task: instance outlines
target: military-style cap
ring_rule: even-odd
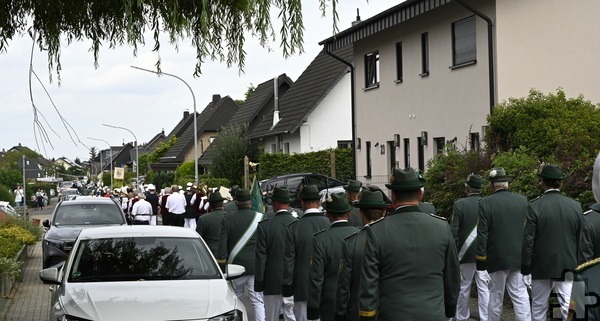
[[[347,184],[343,186],[344,190],[345,190],[352,193],[359,193],[361,189],[362,183],[362,182],[355,180],[349,180]]]
[[[249,190],[245,188],[241,188],[237,190],[236,195],[236,200],[241,202],[250,201],[251,199],[251,194]]]
[[[215,191],[215,192],[210,193],[208,199],[209,203],[212,203],[221,202],[225,200],[222,196],[219,191]]]
[[[302,200],[315,200],[320,199],[319,191],[316,185],[310,185],[306,186],[303,186],[303,187],[300,192],[299,197]]]
[[[396,191],[405,191],[419,189],[426,185],[426,180],[420,177],[416,171],[413,168],[409,167],[404,169],[394,169],[392,175],[390,179],[390,184],[384,184],[388,189]]]
[[[472,173],[468,175],[466,180],[465,182],[465,186],[467,186],[467,185],[477,189],[481,189],[483,185],[483,179],[480,175]]]
[[[543,165],[540,170],[537,174],[538,176],[546,179],[555,180],[562,180],[567,177],[563,174],[558,165],[549,164],[547,165]]]
[[[383,199],[383,195],[378,191],[374,191],[364,190],[361,194],[359,201],[353,204],[354,207],[361,208],[369,208],[378,209],[385,208],[389,207],[390,203],[385,203]]]
[[[495,167],[490,170],[489,174],[487,179],[492,182],[508,182],[512,181],[512,177],[506,175],[506,172],[504,168],[499,167]]]
[[[336,193],[329,196],[324,204],[322,205],[326,212],[336,214],[343,214],[348,212],[352,210],[352,207],[346,196],[342,193]]]
[[[275,187],[272,192],[268,197],[275,201],[282,203],[291,203],[294,199],[295,198],[291,197],[289,191],[287,187]]]

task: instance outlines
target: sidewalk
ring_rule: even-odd
[[[48,319],[48,313],[50,309],[50,298],[49,285],[43,284],[38,275],[42,265],[42,255],[41,242],[37,242],[33,247],[28,254],[29,258],[23,269],[23,278],[22,282],[18,282],[8,298],[0,299],[0,309],[0,320],[5,321],[42,321]]]

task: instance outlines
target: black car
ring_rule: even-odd
[[[88,196],[76,196],[76,197],[59,202],[56,206],[52,215],[51,220],[45,219],[42,224],[47,230],[44,236],[43,245],[43,269],[61,264],[65,261],[77,237],[82,229],[101,226],[120,225],[126,225],[127,223],[124,213],[119,202],[111,198]]]
[[[290,205],[291,207],[300,208],[301,204],[298,195],[302,187],[308,185],[316,185],[320,192],[326,190],[330,192],[344,192],[343,186],[347,184],[346,183],[331,177],[315,173],[297,173],[274,177],[260,181],[260,185],[262,193],[267,193],[276,187],[287,186],[294,200]]]

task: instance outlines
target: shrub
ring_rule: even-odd
[[[12,275],[14,279],[19,279],[21,274],[20,264],[17,260],[13,258],[9,258],[0,256],[0,274],[8,272]]]
[[[36,238],[33,234],[19,226],[13,226],[15,225],[3,228],[0,228],[0,237],[13,238],[20,242],[21,244],[28,245],[32,245],[36,243]]]
[[[13,227],[19,227],[26,231],[35,237],[35,241],[41,240],[42,235],[43,231],[40,227],[35,225],[30,221],[25,220],[24,218],[16,217],[9,216],[5,221],[0,222],[0,229],[4,228]]]
[[[3,185],[0,185],[0,201],[7,201],[13,206],[15,206],[14,197],[12,193],[9,188]]]
[[[0,236],[0,258],[15,258],[18,253],[23,246],[20,241],[15,238],[11,237],[6,237]]]

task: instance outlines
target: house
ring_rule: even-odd
[[[55,163],[62,166],[67,170],[72,167],[78,168],[79,169],[83,169],[83,166],[79,164],[78,164],[74,161],[65,157],[58,157],[60,158],[56,159]]]
[[[196,118],[196,130],[198,159],[218,134],[222,127],[227,124],[238,108],[234,101],[229,96],[223,97],[219,95],[213,95],[212,100]],[[185,123],[180,122],[173,132],[167,136],[167,141],[174,134],[178,139],[164,156],[160,158],[159,163],[151,164],[151,169],[163,171],[175,171],[178,166],[185,162],[195,160],[195,153],[196,145],[194,141],[194,130],[193,113],[192,119],[188,122],[189,115],[184,114]]]
[[[166,142],[167,138],[163,129],[160,133],[157,134],[146,143],[139,146],[140,150],[139,151],[139,155],[141,155],[151,153],[163,143]]]
[[[444,149],[449,143],[461,148],[478,149],[485,139],[486,117],[497,103],[513,97],[524,97],[531,88],[550,93],[561,87],[571,96],[582,94],[593,101],[600,101],[600,92],[595,90],[600,78],[600,67],[594,54],[600,51],[600,38],[594,34],[600,27],[600,21],[594,16],[600,9],[600,1],[586,0],[575,3],[556,0],[534,1],[412,0],[408,0],[369,19],[360,22],[321,42],[328,53],[348,47],[352,48],[354,54],[350,60],[354,67],[352,93],[355,98],[353,106],[356,177],[366,183],[381,185],[386,182],[394,167],[412,167],[425,170],[426,162]]]
[[[273,113],[274,99],[276,92],[275,88],[277,88],[277,93],[281,96],[285,94],[294,82],[284,73],[273,79],[270,79],[258,85],[240,108],[235,113],[225,127],[247,125],[249,134],[265,119],[266,115]],[[208,166],[211,162],[211,147],[209,146],[202,154],[199,160],[199,164],[203,166]]]
[[[29,179],[38,179],[46,176],[45,171],[51,167],[51,162],[43,157],[38,153],[27,147],[23,146],[19,142],[19,145],[11,147],[7,152],[18,152],[25,156],[19,160],[18,165],[21,170],[25,169],[25,177]],[[25,155],[39,155],[36,157],[28,157]]]
[[[265,152],[303,153],[339,147],[349,147],[352,141],[351,130],[351,116],[350,109],[351,105],[350,84],[351,79],[349,66],[343,64],[323,50],[315,58],[293,84],[290,89],[285,92],[274,106],[270,108],[256,127],[250,131],[249,139],[262,139]],[[352,48],[347,47],[336,53],[346,59],[351,59]]]

